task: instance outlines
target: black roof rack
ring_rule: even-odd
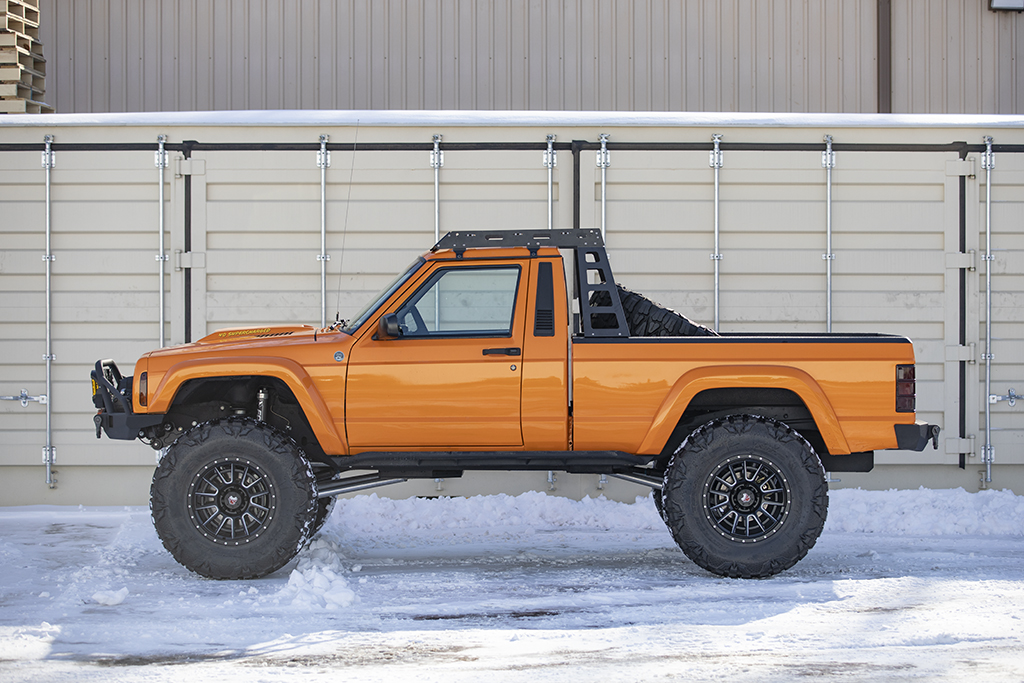
[[[527,247],[534,257],[542,246],[575,250],[576,293],[580,303],[580,321],[583,333],[586,337],[629,337],[629,329],[608,260],[603,238],[598,229],[540,229],[536,230],[508,230],[452,231],[441,238],[431,251],[452,249],[460,260],[467,249],[495,247]]]
[[[432,252],[444,249],[453,249],[460,258],[465,250],[471,248],[508,247],[527,247],[534,253],[541,247],[550,247],[566,249],[575,249],[579,247],[604,247],[604,241],[598,229],[540,229],[536,230],[500,230],[454,231],[448,233],[433,246]]]

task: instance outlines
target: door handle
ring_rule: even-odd
[[[483,349],[483,355],[496,355],[517,356],[521,356],[521,349],[517,347],[511,347],[509,348],[501,348]]]

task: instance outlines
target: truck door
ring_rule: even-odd
[[[522,445],[521,410],[522,353],[529,263],[492,261],[479,263],[439,264],[425,282],[403,301],[388,311],[398,314],[400,337],[379,338],[376,332],[364,334],[352,349],[348,370],[346,424],[349,445],[360,450],[420,447],[429,448],[514,447]]]

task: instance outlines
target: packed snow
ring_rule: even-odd
[[[648,497],[629,504],[590,498],[579,501],[537,493],[510,496],[393,500],[372,495],[340,500],[322,532],[284,570],[256,581],[208,581],[186,571],[161,547],[145,508],[0,507],[0,681],[204,681],[242,676],[245,680],[476,681],[483,675],[503,681],[791,680],[795,677],[841,676],[843,680],[1024,681],[1024,497],[1005,491],[924,490],[879,492],[832,490],[826,530],[808,556],[788,572],[767,580],[725,580],[701,570],[681,555]]]

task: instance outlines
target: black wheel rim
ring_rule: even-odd
[[[222,545],[241,545],[253,541],[263,533],[273,518],[276,510],[276,496],[273,484],[265,472],[252,462],[243,458],[229,457],[217,460],[198,472],[193,479],[188,492],[188,503],[190,519],[197,530],[208,539]]]
[[[731,540],[746,543],[761,541],[775,534],[784,524],[790,510],[791,494],[789,482],[779,469],[769,460],[757,455],[739,455],[730,457],[708,476],[703,487],[703,507],[707,519],[718,533]]]

